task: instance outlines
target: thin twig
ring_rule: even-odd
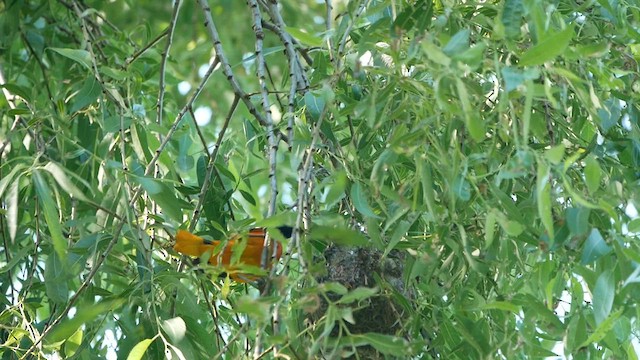
[[[269,160],[269,176],[271,192],[267,217],[273,216],[275,212],[277,197],[277,183],[276,170],[278,142],[274,134],[272,115],[266,82],[265,67],[265,60],[263,50],[264,31],[262,27],[262,18],[257,0],[246,0],[251,10],[253,21],[253,28],[256,39],[255,46],[256,64],[258,81],[261,93],[262,105],[265,116],[265,127],[268,140]],[[265,268],[269,254],[270,238],[267,232],[265,236],[263,249],[261,257],[261,266]],[[254,345],[254,358],[260,354],[261,350],[261,342],[263,332],[258,328]],[[274,257],[278,247],[273,246]]]
[[[190,230],[193,231],[197,223],[202,209],[215,167],[215,160],[216,158],[225,134],[231,119],[236,109],[239,102],[239,97],[235,96],[226,118],[220,131],[212,152],[209,158],[209,162],[207,168],[207,170],[200,193],[198,197],[198,202],[194,210],[190,226]],[[205,146],[205,150],[208,154],[208,150]]]
[[[123,64],[122,68],[125,69],[136,60],[149,49],[157,44],[163,38],[169,34],[169,27],[163,31],[155,38],[150,41],[150,42],[135,53],[126,59],[125,63]]]
[[[163,105],[166,88],[165,89],[166,71],[166,67],[173,39],[174,32],[181,3],[180,0],[174,0],[173,10],[170,21],[166,45],[161,55],[160,75],[159,82],[159,92],[156,106],[157,112],[157,117],[156,122],[160,125],[162,125],[163,113]]]
[[[207,0],[198,0],[199,3],[204,13],[205,19],[205,27],[210,33],[216,53],[216,57],[220,62],[222,69],[234,92],[243,102],[249,111],[261,125],[266,126],[267,122],[265,118],[257,109],[251,101],[249,97],[242,89],[233,72],[229,61],[225,54],[220,37],[212,17],[211,10]]]

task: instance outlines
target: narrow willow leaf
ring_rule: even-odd
[[[138,360],[142,359],[147,349],[154,340],[156,338],[152,338],[150,339],[145,339],[136,344],[130,352],[127,357],[127,360]]]
[[[571,233],[576,236],[586,234],[590,230],[589,225],[589,221],[590,209],[581,207],[573,207],[566,210],[565,220],[568,226]]]
[[[563,53],[569,44],[574,34],[574,26],[572,25],[563,30],[552,35],[543,40],[523,54],[520,59],[519,66],[529,66],[540,65],[555,58]]]
[[[422,186],[423,198],[429,212],[431,218],[435,220],[436,212],[435,214],[436,208],[434,194],[434,186],[432,177],[432,173],[430,164],[425,160],[421,158],[417,153],[414,157],[416,161],[416,166],[419,173],[421,184]]]
[[[458,94],[462,107],[465,124],[468,132],[475,141],[482,141],[485,137],[485,132],[481,117],[478,114],[472,107],[466,87],[460,78],[456,78],[456,85]]]
[[[607,244],[598,229],[593,228],[590,233],[582,250],[581,262],[582,266],[593,262],[599,258],[609,253],[611,249]]]
[[[69,289],[67,281],[67,276],[66,267],[56,252],[51,252],[47,258],[46,263],[46,270],[44,274],[44,280],[46,293],[49,299],[56,304],[63,304],[67,301],[69,293]]]
[[[122,299],[117,299],[115,300],[107,300],[93,304],[85,304],[79,305],[75,316],[71,319],[64,320],[59,324],[44,338],[47,343],[53,343],[65,340],[74,334],[79,327],[86,323],[90,322],[102,314],[118,308],[126,301]]]
[[[516,38],[520,33],[520,29],[524,12],[524,7],[521,0],[506,0],[504,4],[502,16],[501,21],[505,29],[505,34],[510,38]]]
[[[402,240],[402,238],[406,236],[407,232],[413,223],[415,222],[416,218],[413,218],[413,221],[409,221],[403,220],[396,226],[382,257],[384,258],[388,255],[390,251],[394,249],[397,244]]]
[[[348,304],[359,301],[369,298],[377,293],[380,290],[376,287],[371,288],[359,286],[356,289],[351,291],[345,295],[336,302],[338,304]]]
[[[545,156],[548,161],[553,164],[559,164],[562,160],[564,156],[565,149],[565,145],[561,143],[545,151]]]
[[[328,244],[333,243],[346,246],[365,246],[370,245],[369,240],[360,232],[352,229],[330,226],[314,225],[308,236],[309,239],[320,241]]]
[[[78,63],[90,70],[92,69],[92,65],[91,56],[89,52],[85,50],[74,49],[62,48],[49,48],[49,49]]]
[[[325,45],[323,39],[303,31],[301,29],[293,27],[285,27],[285,29],[290,35],[304,44],[311,47],[321,47]]]
[[[606,270],[600,274],[596,282],[595,287],[593,290],[593,308],[596,324],[601,324],[609,315],[612,309],[615,293],[615,281],[613,272],[610,270]]]
[[[77,199],[86,202],[91,202],[87,196],[73,183],[67,175],[63,167],[58,164],[53,162],[48,162],[43,168],[48,171],[60,186],[63,190]],[[90,188],[89,184],[84,184],[89,188]]]
[[[372,346],[378,351],[384,354],[387,354],[397,356],[402,354],[406,354],[408,347],[408,342],[402,338],[378,333],[365,333],[363,334],[351,335],[351,337],[358,339],[364,340],[365,343]]]
[[[147,177],[131,177],[134,179],[140,184],[147,193],[161,208],[163,213],[170,217],[172,219],[178,221],[182,221],[182,201],[176,198],[171,188],[156,179]]]
[[[61,221],[56,210],[57,207],[55,203],[50,189],[46,181],[40,172],[34,169],[33,174],[33,179],[37,194],[40,201],[41,209],[46,221],[49,233],[52,240],[54,249],[63,262],[66,260],[67,247],[67,243],[63,235],[62,230]]]
[[[550,244],[552,244],[555,236],[554,233],[554,229],[551,199],[551,193],[549,179],[550,171],[549,166],[545,163],[541,161],[538,162],[537,177],[536,196],[538,212],[548,236]]]
[[[7,188],[14,182],[19,183],[19,179],[22,174],[17,174],[26,168],[26,165],[22,164],[23,163],[19,163],[13,166],[11,170],[8,174],[4,175],[2,179],[0,179],[0,198],[2,198]]]
[[[11,260],[3,266],[0,270],[0,274],[4,273],[10,270],[14,267],[20,262],[24,260],[27,256],[33,249],[32,242],[27,246],[22,246],[17,253],[11,253]]]
[[[602,176],[602,170],[600,166],[598,161],[591,155],[589,155],[586,160],[586,164],[584,170],[585,178],[585,182],[588,190],[591,195],[599,189]]]
[[[621,308],[615,312],[610,315],[607,319],[600,323],[593,333],[582,343],[577,348],[583,348],[600,341],[608,334],[609,334],[618,319],[622,314],[624,310]]]
[[[485,219],[485,244],[484,248],[487,249],[491,246],[494,240],[495,236],[496,214],[493,209],[488,211],[488,213]]]
[[[471,190],[469,182],[462,175],[458,175],[455,179],[452,185],[455,196],[462,201],[466,201],[470,200],[471,196]]]
[[[73,105],[70,107],[69,111],[72,113],[83,109],[91,104],[95,102],[102,93],[102,88],[98,80],[94,76],[90,76],[90,77],[86,79],[82,87],[74,99]]]
[[[19,200],[19,179],[14,180],[16,181],[11,182],[5,201],[6,207],[6,214],[7,226],[9,233],[9,237],[13,243],[16,239],[18,226]]]
[[[356,208],[363,216],[370,217],[381,218],[373,212],[369,204],[366,195],[362,186],[360,183],[355,183],[352,187],[350,193],[351,199],[353,203]]]

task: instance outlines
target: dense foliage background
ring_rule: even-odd
[[[303,1],[250,0],[148,1],[6,0],[0,3],[0,231],[0,355],[4,359],[41,357],[56,358],[315,358],[360,357],[473,359],[563,356],[578,358],[637,358],[640,281],[640,135],[639,108],[640,7],[632,1],[505,0],[488,2],[415,0]],[[220,269],[192,265],[170,249],[176,229],[182,227],[217,238],[257,225],[271,227],[285,224],[297,228],[291,240],[281,239],[287,251],[268,286],[239,284],[215,277]],[[369,249],[377,254],[364,262],[401,261],[401,284],[394,284],[372,273],[368,290],[326,280],[329,244]],[[355,313],[383,297],[394,300],[393,331],[354,331]]]

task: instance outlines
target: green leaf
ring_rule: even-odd
[[[429,212],[429,219],[435,219],[436,213],[436,207],[434,195],[434,187],[431,168],[431,165],[420,156],[417,153],[414,157],[416,163],[417,171],[420,177],[420,181],[422,186],[423,200],[426,205]]]
[[[3,176],[0,180],[0,198],[4,197],[5,190],[13,183],[19,183],[19,181],[21,174],[18,175],[18,173],[28,167],[22,163],[18,163],[12,167],[10,172],[7,175],[3,174]]]
[[[512,38],[516,38],[520,34],[520,30],[524,13],[524,8],[522,0],[506,0],[503,7],[503,11],[501,19],[502,23],[504,26],[507,37]]]
[[[563,53],[569,44],[574,34],[574,24],[566,27],[567,28],[548,37],[527,51],[520,57],[519,66],[531,66],[540,65],[555,58]]]
[[[46,294],[50,300],[56,304],[63,304],[67,301],[69,294],[69,289],[67,281],[68,275],[66,270],[67,268],[56,252],[51,252],[47,258],[46,265],[46,272],[44,273]]]
[[[67,243],[63,235],[59,217],[56,209],[57,207],[51,195],[51,191],[45,180],[39,171],[35,170],[33,172],[33,179],[37,194],[40,201],[41,207],[53,244],[54,249],[62,262],[66,261]]]
[[[466,64],[470,67],[475,70],[481,66],[484,59],[484,55],[487,45],[483,42],[472,46],[463,52],[456,55],[452,58],[461,61]]]
[[[463,175],[458,175],[455,179],[453,183],[453,189],[454,193],[459,200],[467,201],[471,199],[470,185]]]
[[[485,132],[481,117],[477,114],[479,113],[473,109],[471,104],[467,89],[463,82],[460,78],[456,78],[456,85],[458,94],[462,107],[466,128],[473,139],[478,142],[484,140],[485,136]]]
[[[19,263],[24,260],[31,251],[33,251],[33,247],[32,243],[29,243],[28,246],[20,246],[19,250],[15,253],[11,253],[11,260],[4,265],[4,266],[0,268],[0,275],[12,269]]]
[[[470,31],[467,29],[462,29],[455,34],[449,41],[442,50],[445,54],[451,57],[461,53],[469,48],[469,39]]]
[[[307,92],[304,96],[304,103],[308,111],[311,115],[313,119],[317,120],[320,116],[326,105],[325,99],[320,95],[316,95],[312,92]]]
[[[70,180],[66,173],[64,168],[58,164],[53,162],[48,162],[43,168],[48,171],[56,181],[60,187],[64,190],[70,195],[82,201],[87,202],[91,202],[87,196]],[[90,188],[90,186],[87,182],[83,184],[88,188]]]
[[[402,12],[398,14],[392,25],[393,34],[402,34],[409,31],[416,31],[421,32],[427,29],[432,20],[433,10],[433,0],[417,0],[412,4],[408,4]],[[405,31],[397,31],[400,29]]]
[[[345,295],[340,298],[337,302],[339,304],[349,304],[354,302],[358,302],[365,299],[369,298],[376,294],[379,291],[377,287],[372,288],[359,286],[354,290],[351,291]]]
[[[352,201],[357,211],[361,213],[363,216],[368,217],[381,218],[374,213],[369,204],[365,193],[363,187],[360,183],[356,183],[351,187],[350,196]]]
[[[16,239],[19,223],[18,225],[20,211],[19,206],[19,177],[16,181],[12,181],[9,187],[9,189],[5,198],[6,216],[6,220],[10,239],[13,243]]]
[[[562,160],[564,156],[565,146],[561,143],[545,151],[545,156],[548,161],[552,164],[559,164]]]
[[[390,149],[385,149],[380,155],[375,162],[372,170],[370,178],[371,182],[374,186],[381,187],[384,181],[388,174],[388,170],[394,166],[398,159],[398,155],[394,151]]]
[[[345,171],[338,171],[331,176],[327,178],[322,182],[321,187],[323,187],[325,191],[325,195],[323,201],[327,208],[331,208],[346,195],[345,191],[348,181],[347,175]]]
[[[589,264],[595,261],[599,258],[609,253],[611,249],[606,243],[598,229],[593,228],[588,236],[585,244],[582,251],[581,264],[584,265]]]
[[[537,68],[525,69],[521,69],[514,67],[507,66],[501,69],[501,74],[505,84],[505,90],[508,92],[515,90],[524,83],[528,80],[534,80],[540,76],[540,72]]]
[[[91,56],[89,52],[85,50],[74,49],[64,48],[50,48],[48,49],[54,51],[59,54],[68,58],[80,64],[86,68],[92,71],[92,63]]]
[[[620,309],[615,312],[611,314],[608,318],[599,324],[595,331],[582,343],[577,348],[584,348],[600,341],[608,335],[618,319],[623,313],[624,309]]]
[[[517,314],[521,311],[521,306],[519,306],[510,302],[506,301],[493,301],[482,306],[482,309],[488,310],[492,310],[494,309],[498,310],[507,311]]]
[[[628,223],[627,227],[629,232],[632,233],[636,233],[640,232],[640,218],[636,218]]]
[[[149,339],[145,339],[136,344],[130,352],[127,357],[127,360],[138,360],[142,359],[147,349],[154,340],[156,338],[151,338]]]
[[[398,356],[403,354],[407,354],[408,342],[403,338],[371,332],[370,333],[358,334],[354,334],[350,336],[351,338],[360,339],[366,344],[370,345],[383,354]]]
[[[308,235],[308,239],[320,241],[328,244],[332,243],[347,246],[366,246],[370,245],[370,241],[360,232],[352,229],[337,227],[318,225],[313,225]]]
[[[75,100],[73,104],[69,110],[71,114],[79,110],[83,109],[89,105],[95,102],[102,93],[102,89],[100,83],[92,75],[86,79],[82,87],[76,96]]]
[[[411,226],[415,222],[416,218],[414,217],[412,221],[402,220],[396,227],[386,247],[382,257],[385,258],[396,246],[406,235]]]
[[[93,304],[83,304],[78,306],[75,316],[71,319],[64,320],[59,324],[44,338],[47,343],[54,343],[65,340],[72,336],[80,326],[90,322],[99,316],[109,311],[113,311],[123,305],[126,301],[123,299],[118,299],[116,300],[107,300]]]
[[[601,273],[596,282],[595,288],[593,290],[593,303],[594,315],[597,325],[600,325],[609,315],[612,309],[615,293],[615,283],[614,274],[612,270],[607,270]]]
[[[485,220],[485,225],[484,229],[485,237],[485,244],[484,248],[487,249],[491,246],[494,240],[495,236],[496,214],[492,208],[487,213]]]
[[[573,208],[567,208],[566,212],[565,219],[568,225],[569,229],[574,236],[585,234],[589,229],[589,221],[590,209],[581,207]]]
[[[325,45],[323,39],[317,36],[312,35],[300,29],[292,27],[285,27],[285,31],[289,33],[291,36],[295,38],[303,44],[312,47],[321,47]]]
[[[4,88],[10,92],[11,94],[16,95],[28,101],[32,100],[31,99],[30,91],[26,88],[22,86],[16,84],[10,83],[6,83],[4,84],[0,84],[0,88]]]
[[[175,197],[173,190],[163,183],[156,179],[147,177],[132,176],[143,188],[147,193],[160,207],[163,213],[165,214],[175,221],[182,222],[182,213],[183,203]]]
[[[425,55],[432,61],[437,64],[439,64],[445,67],[449,67],[451,63],[451,59],[436,45],[429,41],[425,41],[422,45]]]
[[[551,193],[549,179],[550,173],[549,166],[543,162],[538,162],[536,196],[538,211],[538,215],[540,216],[551,245],[555,236],[551,201]]]
[[[593,155],[589,155],[585,160],[586,164],[584,170],[585,178],[585,182],[588,190],[590,194],[594,193],[599,189],[602,177],[602,170],[598,161]]]

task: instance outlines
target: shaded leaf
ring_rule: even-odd
[[[374,213],[370,206],[365,193],[363,187],[360,183],[356,183],[351,186],[350,196],[353,203],[357,210],[364,216],[377,218],[381,218]]]
[[[599,230],[593,227],[588,237],[582,251],[581,262],[582,266],[593,262],[599,258],[609,253],[611,249],[606,243]]]
[[[35,170],[33,172],[33,179],[37,194],[41,204],[42,209],[53,244],[54,249],[62,262],[66,261],[67,243],[62,233],[62,228],[54,200],[51,195],[51,191],[46,181],[39,171]]]
[[[600,325],[609,315],[612,309],[615,293],[615,281],[613,271],[609,270],[605,270],[598,278],[595,287],[593,290],[593,300],[594,316],[597,324]]]

